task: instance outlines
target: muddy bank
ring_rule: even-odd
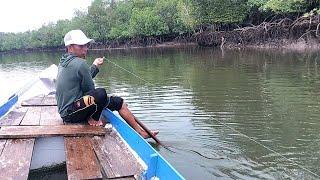
[[[285,18],[281,18],[273,20],[268,22],[264,22],[256,26],[252,25],[249,26],[236,28],[230,31],[215,31],[213,28],[211,31],[207,31],[199,33],[195,36],[195,41],[201,46],[218,46],[222,48],[272,48],[280,48],[296,50],[313,49],[319,49],[320,35],[320,18],[319,14],[314,16],[306,17],[300,17],[296,19]]]
[[[192,33],[185,33],[183,34],[169,34],[157,36],[139,37],[125,39],[109,40],[105,42],[98,42],[91,44],[91,49],[122,49],[135,48],[156,47],[176,47],[188,45],[197,45],[197,43]]]
[[[111,47],[107,45],[100,45],[102,44],[97,45],[95,44],[91,45],[90,51],[91,50],[115,50],[128,49],[153,48],[163,48],[163,47],[167,48],[174,47],[172,48],[178,47],[176,48],[182,47],[193,46],[195,47],[199,45],[195,42],[182,43],[180,42],[170,41],[172,42],[167,42],[150,45],[142,45],[144,46],[139,45],[125,46],[127,45],[113,46]]]

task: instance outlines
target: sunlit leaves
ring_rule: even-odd
[[[285,13],[300,12],[304,12],[306,9],[307,2],[304,0],[270,0],[263,6],[265,10],[266,9],[269,9],[277,13]]]
[[[198,25],[204,24],[221,23],[238,23],[243,21],[248,14],[249,10],[249,7],[247,3],[247,0],[192,0],[193,11],[196,21]]]

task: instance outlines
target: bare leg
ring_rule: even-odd
[[[134,118],[133,114],[131,112],[128,108],[126,103],[123,103],[123,104],[120,110],[118,111],[121,117],[136,131],[143,137],[145,138],[149,138],[149,136],[139,125]],[[158,132],[153,132],[155,136],[156,134],[157,136]]]

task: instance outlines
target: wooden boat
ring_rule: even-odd
[[[109,129],[111,125],[114,131],[113,135],[115,135],[114,139],[120,140],[122,145],[120,147],[124,145],[123,151],[129,151],[135,158],[136,163],[140,163],[141,170],[135,178],[142,179],[184,179],[184,177],[171,165],[144,139],[135,131],[118,115],[106,109],[101,114],[110,122]],[[7,116],[15,112],[19,112],[19,107],[23,104],[24,100],[42,93],[49,97],[49,96],[54,97],[53,79],[56,75],[57,67],[54,64],[43,72],[48,74],[44,75],[41,75],[30,82],[20,90],[12,95],[4,104],[0,106],[0,126],[2,120]],[[35,139],[35,144],[33,148],[33,152],[30,169],[37,169],[45,167],[49,167],[66,162],[66,157],[64,137],[60,136],[55,137],[43,137]],[[37,94],[33,93],[32,87],[38,85],[37,89],[39,89],[39,85],[43,86],[43,90]],[[31,94],[25,96],[29,91],[31,91]]]

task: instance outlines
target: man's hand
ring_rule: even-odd
[[[93,63],[95,65],[99,68],[99,67],[103,65],[104,61],[104,57],[102,58],[96,58]]]

